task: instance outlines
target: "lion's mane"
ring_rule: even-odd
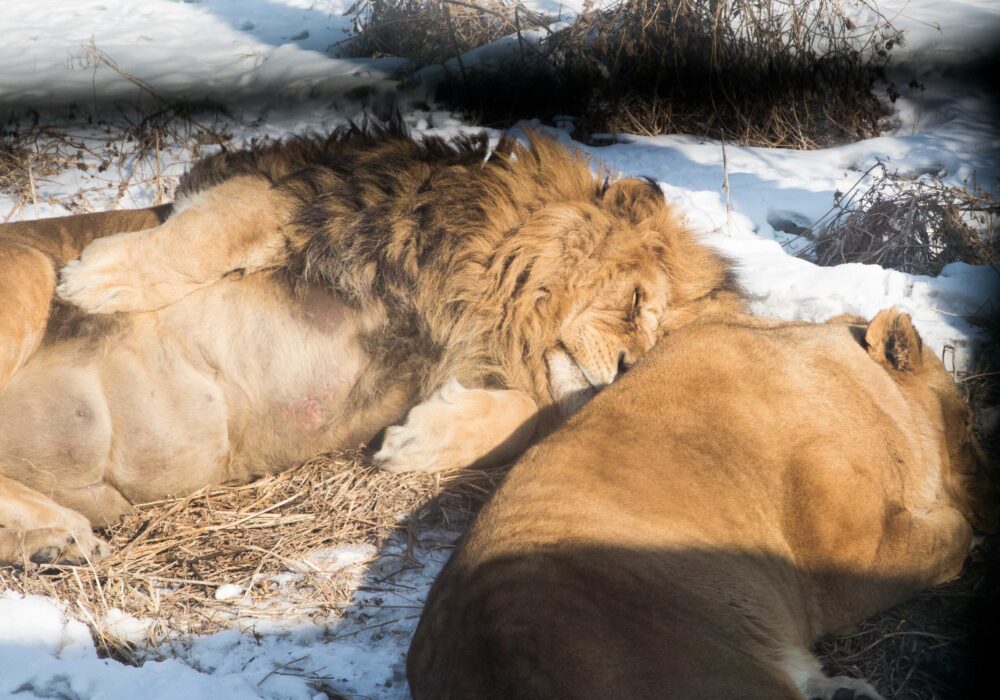
[[[324,136],[307,135],[238,152],[224,152],[196,163],[178,188],[179,199],[238,175],[262,176],[293,201],[294,216],[286,231],[286,269],[291,280],[324,284],[352,305],[384,314],[384,320],[366,341],[375,371],[367,373],[362,394],[385,390],[386,380],[408,382],[423,397],[450,376],[470,385],[521,389],[545,406],[551,403],[543,353],[556,341],[557,326],[583,284],[600,282],[573,276],[585,260],[606,254],[604,247],[615,226],[587,226],[595,209],[609,210],[624,221],[649,220],[646,251],[669,273],[672,305],[681,306],[721,293],[735,293],[735,285],[722,258],[695,240],[662,202],[662,192],[650,181],[650,197],[659,207],[635,201],[606,202],[610,178],[590,171],[586,157],[541,134],[528,134],[528,146],[505,136],[491,153],[485,134],[447,139],[429,136],[414,139],[398,121],[385,125],[346,126]],[[623,258],[602,270],[627,269],[635,262]]]

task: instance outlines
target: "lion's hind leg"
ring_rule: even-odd
[[[55,281],[55,272],[50,258],[38,251],[18,243],[0,240],[0,297],[4,302],[0,311],[0,391],[5,386],[10,378],[27,360],[37,348],[43,338],[48,320]]]
[[[169,205],[154,208],[93,213],[38,220],[0,224],[0,301],[0,374],[0,391],[38,347],[45,333],[55,289],[56,270],[59,265],[78,256],[85,245],[96,238],[123,231],[138,230],[158,225],[166,215]]]
[[[0,565],[21,563],[27,561],[42,564],[46,563],[79,564],[99,561],[111,554],[108,545],[93,534],[89,521],[82,515],[60,505],[40,493],[0,474]]]
[[[456,467],[503,464],[517,456],[527,445],[535,433],[538,407],[526,393],[514,390],[467,389],[456,380],[452,380],[437,390],[426,400],[409,411],[405,424],[388,428],[381,448],[374,456],[375,465],[390,472],[417,471],[435,472]]]
[[[177,204],[174,214],[158,227],[138,232],[120,234],[96,240],[85,248],[79,259],[68,264],[61,272],[58,293],[63,299],[93,313],[149,311],[165,307],[192,292],[210,284],[235,271],[252,272],[279,264],[284,254],[283,226],[291,217],[291,203],[263,177],[239,175]]]

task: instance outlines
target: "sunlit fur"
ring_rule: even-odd
[[[973,525],[987,531],[997,526],[996,496],[971,435],[969,412],[936,354],[924,349],[909,317],[891,308],[869,322],[847,317],[819,325],[733,317],[697,320],[663,339],[632,371],[585,406],[563,428],[524,454],[486,505],[433,586],[406,660],[411,690],[415,700],[628,698],[632,700],[801,700],[882,697],[863,679],[825,676],[810,648],[819,636],[850,631],[858,622],[958,573],[969,550]]]

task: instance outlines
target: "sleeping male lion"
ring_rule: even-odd
[[[889,309],[870,322],[843,318],[823,326],[738,319],[697,321],[666,337],[625,377],[593,400],[560,430],[524,454],[479,516],[433,586],[408,656],[408,677],[415,700],[719,699],[764,700],[879,698],[875,689],[860,679],[825,677],[809,648],[818,636],[841,630],[959,572],[969,546],[973,527],[993,526],[967,409],[937,357],[924,350],[908,316]]]
[[[107,553],[89,526],[112,523],[133,504],[279,470],[319,452],[358,446],[390,425],[375,459],[382,468],[432,470],[508,459],[520,452],[538,429],[547,430],[649,349],[658,337],[710,309],[741,308],[723,260],[682,226],[654,184],[632,178],[610,183],[593,175],[583,159],[549,139],[534,135],[526,147],[505,139],[489,157],[485,138],[417,141],[395,127],[384,129],[353,128],[249,151],[219,155],[197,163],[182,182],[172,215],[157,227],[95,239],[62,273],[59,294],[88,313],[57,308],[39,345],[52,284],[50,259],[34,251],[19,227],[21,258],[10,258],[3,276],[36,297],[24,319],[0,310],[0,330],[14,370],[0,396],[0,544],[0,560],[75,561]]]

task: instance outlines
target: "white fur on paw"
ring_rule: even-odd
[[[404,425],[389,427],[386,432],[382,447],[374,456],[375,465],[392,472],[413,471],[432,472],[481,464],[499,464],[516,456],[527,444],[534,432],[537,410],[535,402],[525,393],[513,390],[467,389],[455,379],[443,385],[426,400],[411,409]]]
[[[415,427],[409,422],[405,425],[389,427],[386,431],[381,448],[373,457],[374,464],[383,470],[395,473],[414,471],[436,472],[447,466],[438,464],[439,452],[436,448],[426,446],[426,436],[421,435],[421,428]]]
[[[386,430],[381,449],[373,456],[374,463],[381,469],[395,473],[411,471],[422,471],[431,473],[454,467],[465,466],[457,455],[450,454],[450,425],[457,417],[450,414],[455,409],[461,410],[460,399],[473,392],[453,378],[434,392],[428,400],[410,410],[405,425],[393,426]]]
[[[813,676],[806,684],[805,693],[808,699],[819,698],[823,700],[838,700],[849,697],[853,700],[864,697],[868,700],[885,700],[872,685],[863,680],[844,676],[829,677]]]
[[[61,271],[57,293],[64,300],[92,313],[111,313],[121,311],[141,310],[141,291],[135,288],[132,281],[131,264],[128,258],[128,247],[110,237],[108,239],[96,241],[86,248],[80,259],[69,263]]]

